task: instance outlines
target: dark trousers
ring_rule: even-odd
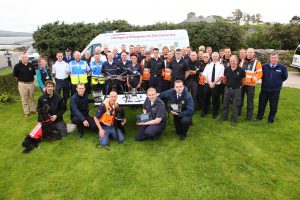
[[[195,110],[198,106],[197,98],[198,94],[198,84],[196,80],[190,79],[185,81],[185,86],[187,87],[191,94],[193,99],[194,105]]]
[[[91,94],[91,90],[92,92],[91,88],[92,90],[91,85],[91,76],[88,76],[87,79],[88,81],[86,90],[88,94]]]
[[[261,91],[259,97],[259,106],[258,110],[257,119],[262,119],[264,115],[265,109],[268,102],[269,100],[270,110],[268,118],[269,123],[270,122],[274,122],[274,119],[277,112],[278,103],[279,101],[280,91],[273,92]]]
[[[210,99],[212,99],[212,107],[213,115],[217,115],[219,111],[220,107],[220,96],[219,85],[215,85],[215,87],[214,88],[210,88],[208,84],[205,84],[204,93],[204,106],[202,110],[203,115],[204,114],[208,114],[208,113],[210,109]]]
[[[69,96],[69,82],[68,78],[65,79],[55,79],[56,83],[55,89],[55,93],[61,96],[61,90],[63,95],[64,96],[62,96],[66,103]]]
[[[203,109],[204,103],[204,95],[205,85],[202,85],[198,84],[198,97],[197,95],[198,102],[198,106],[200,110]]]
[[[254,98],[255,90],[255,86],[243,86],[241,92],[241,102],[239,108],[239,113],[241,113],[242,108],[244,104],[244,97],[246,93],[247,95],[247,119],[250,120],[252,119],[254,110]]]
[[[105,87],[104,91],[105,89],[105,94],[107,95],[113,90],[117,92],[118,93],[122,93],[124,92],[124,88],[121,81],[117,80],[108,80],[106,81],[105,82],[105,86],[103,87]]]
[[[153,87],[156,88],[156,89],[158,93],[162,92],[162,77],[160,76],[156,76],[152,75],[150,76],[149,87]]]
[[[228,118],[228,111],[229,105],[231,102],[232,100],[232,116],[231,120],[232,122],[236,122],[237,121],[238,111],[240,103],[241,97],[241,88],[233,89],[231,89],[227,87],[225,87],[224,97],[223,104],[222,120],[227,120]]]
[[[100,92],[101,90],[104,95],[104,84],[98,84],[100,83],[92,85],[91,86],[91,91]]]
[[[147,91],[149,87],[149,81],[147,80],[143,80],[142,83],[142,87],[144,91]]]
[[[182,138],[186,137],[189,127],[192,123],[192,116],[189,116],[179,117],[175,115],[174,116],[174,123],[176,131],[177,134]]]
[[[166,123],[158,123],[160,124],[150,125],[146,125],[140,126],[138,133],[136,135],[136,140],[138,141],[142,141],[148,139],[153,139],[159,136],[165,128],[166,127]]]
[[[67,126],[64,120],[60,120],[62,121],[58,121],[54,122],[55,131],[56,129],[62,137],[64,137],[68,134],[67,131]]]
[[[221,83],[219,87],[220,87],[220,90],[221,100],[223,103],[224,99],[225,87],[225,85]]]
[[[89,127],[84,127],[83,122],[76,117],[74,116],[72,117],[71,118],[72,123],[76,125],[77,129],[79,134],[83,135],[83,130],[86,129],[97,130],[97,126],[96,125],[93,117],[89,116],[87,116],[85,117],[89,124]]]
[[[162,86],[163,84],[162,92],[170,89],[171,88],[170,85],[171,82],[168,80],[163,80]]]

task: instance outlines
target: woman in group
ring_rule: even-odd
[[[52,80],[51,74],[48,70],[47,67],[47,63],[45,57],[40,57],[39,59],[39,63],[38,68],[36,72],[37,76],[37,80],[39,87],[43,94],[44,93],[46,92],[46,89],[44,85],[47,80]]]

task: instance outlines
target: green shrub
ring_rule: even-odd
[[[6,93],[10,95],[17,95],[18,93],[17,80],[13,77],[12,73],[8,73],[10,74],[0,75],[0,94]]]
[[[11,96],[7,94],[3,93],[4,94],[0,94],[0,102],[6,103],[10,103],[14,102],[14,98]]]

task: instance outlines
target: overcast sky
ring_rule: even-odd
[[[225,0],[183,0],[179,1],[155,0],[135,0],[131,1],[119,0],[113,0],[105,1],[99,0],[91,1],[87,0],[81,1],[57,0],[38,1],[34,0],[5,0],[1,1],[0,22],[0,30],[31,32],[35,31],[41,25],[59,20],[67,23],[80,22],[90,22],[97,23],[106,19],[111,20],[123,19],[134,25],[146,25],[153,24],[157,22],[168,22],[179,23],[186,19],[187,13],[191,11],[195,12],[197,16],[201,15],[205,17],[209,15],[219,15],[225,18],[231,15],[232,11],[238,8],[247,13],[252,14],[261,13],[263,22],[273,22],[288,23],[291,18],[296,15],[300,15],[300,0],[285,0],[280,2],[257,0],[246,1],[236,0],[227,1]]]

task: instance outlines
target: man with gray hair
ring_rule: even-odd
[[[21,62],[18,63],[14,66],[13,75],[17,80],[18,82],[18,87],[20,95],[22,100],[22,105],[25,119],[26,118],[28,117],[30,113],[35,114],[36,114],[34,99],[34,94],[35,90],[34,83],[34,75],[36,75],[36,73],[33,65],[29,62],[28,61],[28,56],[25,52],[21,54]]]
[[[205,101],[201,116],[203,117],[207,114],[208,114],[210,107],[210,100],[212,96],[212,107],[213,119],[216,119],[219,111],[220,105],[220,88],[221,80],[224,74],[224,68],[223,64],[220,64],[219,59],[219,53],[213,51],[212,56],[212,62],[206,66],[203,72],[203,75],[206,81],[204,92]]]

